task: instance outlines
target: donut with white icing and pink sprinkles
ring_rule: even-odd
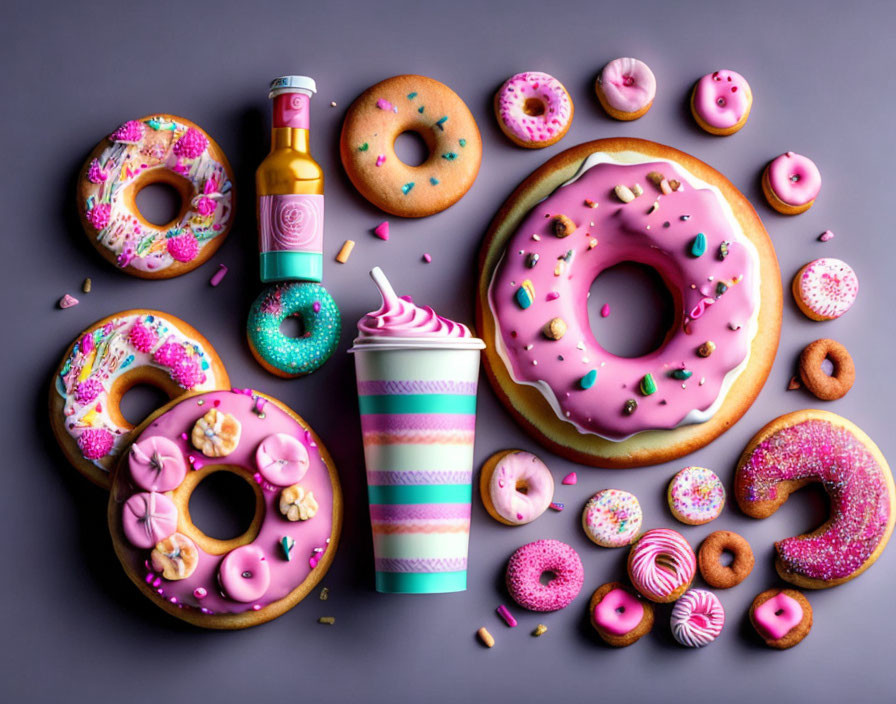
[[[803,266],[794,278],[792,286],[794,297],[799,308],[807,317],[817,321],[837,319],[851,308],[857,296],[859,285],[857,276],[852,268],[844,261],[834,258],[821,258],[813,261]]]
[[[506,136],[517,145],[527,148],[542,148],[554,144],[566,134],[572,122],[574,111],[572,99],[562,83],[552,76],[542,72],[525,72],[516,74],[505,81],[495,96],[494,107],[499,126]]]

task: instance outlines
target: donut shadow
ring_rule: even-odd
[[[692,134],[699,135],[709,139],[724,139],[724,136],[714,135],[709,133],[702,129],[696,121],[691,108],[691,98],[695,82],[688,85],[687,89],[678,104],[681,121]]]

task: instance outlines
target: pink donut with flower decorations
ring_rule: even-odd
[[[694,86],[691,97],[691,111],[698,125],[708,133],[719,136],[727,136],[739,131],[746,123],[749,116],[753,100],[751,88],[745,78],[737,72],[726,70],[720,70],[704,76]]]
[[[558,142],[567,132],[573,119],[574,109],[572,99],[562,83],[552,76],[542,72],[526,72],[516,74],[505,81],[495,96],[494,107],[499,127],[512,142],[526,148],[543,148]]]
[[[188,272],[205,262],[223,242],[233,221],[233,172],[221,148],[201,127],[184,118],[160,113],[124,123],[98,145],[87,158],[77,183],[77,201],[82,223],[91,242],[103,257],[128,273],[143,278],[168,278]],[[174,220],[163,224],[154,224],[141,215],[135,199],[141,189],[154,184],[166,184],[178,192],[180,206]]]
[[[172,615],[204,628],[233,629],[256,625],[281,615],[300,601],[322,579],[334,557],[342,520],[341,490],[333,462],[320,440],[303,419],[279,401],[248,388],[206,392],[170,402],[137,428],[130,448],[124,453],[115,472],[108,509],[108,518],[115,550],[127,574],[146,596]],[[189,507],[191,493],[210,474],[224,471],[239,475],[253,488],[255,508],[254,518],[245,534],[229,540],[210,538],[191,522]]]
[[[790,215],[802,213],[812,207],[822,185],[821,175],[815,163],[807,157],[789,151],[773,159],[763,172],[762,181],[763,192],[769,204],[780,213]]]
[[[634,58],[620,58],[609,62],[602,70],[595,84],[595,91],[602,106],[611,117],[619,120],[628,121],[640,118],[647,113],[651,106],[656,94],[656,79],[650,68],[643,62]]]
[[[544,539],[527,544],[515,551],[509,560],[506,572],[506,583],[510,596],[522,607],[531,611],[546,612],[562,609],[569,605],[579,593],[584,581],[584,570],[580,557],[572,547],[558,540]],[[554,575],[547,584],[541,583],[541,577],[546,574]]]
[[[654,529],[643,534],[631,549],[628,560],[628,573],[634,587],[644,596],[654,602],[665,603],[677,600],[688,588],[693,580],[696,570],[696,557],[691,547],[681,534],[671,529]]]
[[[896,488],[887,461],[872,440],[850,421],[830,412],[810,409],[787,414],[772,421],[755,435],[741,456],[735,476],[735,496],[741,511],[754,518],[765,518],[776,512],[787,500],[790,494],[809,483],[820,482],[830,498],[830,517],[813,532],[775,542],[776,568],[782,579],[802,588],[818,589],[836,586],[855,578],[871,566],[886,547],[896,521]]]
[[[770,240],[751,205],[723,176],[693,157],[663,145],[636,139],[607,139],[583,144],[553,158],[525,181],[498,212],[481,251],[476,324],[486,342],[485,367],[501,399],[530,432],[552,450],[576,462],[613,468],[658,464],[695,451],[732,426],[753,402],[771,367],[780,329],[782,298],[779,269]],[[674,302],[675,317],[660,347],[640,357],[622,358],[601,346],[599,319],[589,316],[588,297],[593,282],[602,272],[622,262],[636,262],[657,270]]]
[[[104,489],[109,487],[111,470],[123,449],[131,439],[134,426],[120,412],[121,397],[136,384],[157,387],[172,399],[191,393],[230,386],[229,380],[221,360],[209,342],[194,328],[176,317],[155,310],[135,309],[114,314],[93,324],[70,345],[53,377],[49,405],[51,426],[64,454],[77,470]],[[177,471],[175,458],[168,462],[164,459],[173,455],[168,445],[161,443],[143,459],[147,472],[157,473],[156,481],[163,487]],[[155,466],[155,458],[162,458],[164,469]]]
[[[853,269],[844,261],[834,258],[822,258],[813,261],[802,267],[793,279],[792,288],[795,301],[802,312],[813,320],[820,321],[836,319],[846,313],[855,302],[859,287],[858,279]]]

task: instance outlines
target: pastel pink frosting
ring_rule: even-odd
[[[608,633],[619,636],[629,633],[639,625],[643,617],[644,607],[636,597],[625,589],[615,588],[608,592],[594,608],[594,622]]]
[[[498,91],[497,106],[498,117],[508,131],[512,133],[519,141],[535,143],[553,140],[560,133],[566,130],[572,117],[572,103],[564,86],[555,78],[543,72],[527,72],[516,74],[507,80]],[[541,114],[529,115],[524,108],[529,100],[540,102],[543,110]]]
[[[172,441],[162,436],[153,436],[134,444],[130,448],[128,460],[131,477],[138,486],[150,492],[162,492],[172,490],[181,484],[186,474],[186,462],[180,448]]]
[[[846,313],[855,302],[859,288],[859,281],[853,269],[844,261],[834,258],[820,258],[805,266],[800,275],[797,286],[800,299],[807,308],[817,315],[826,319],[835,319]]]
[[[506,574],[506,583],[511,597],[522,607],[532,611],[545,612],[558,610],[567,606],[580,592],[584,579],[584,569],[580,558],[575,550],[567,544],[557,540],[546,539],[536,541],[523,546],[513,553],[508,563]],[[540,580],[545,572],[554,573],[554,578],[547,584],[542,584]]]
[[[804,613],[800,603],[785,593],[781,592],[762,603],[754,611],[753,616],[757,625],[764,634],[775,641],[784,637],[802,621]]]
[[[256,454],[256,465],[261,475],[270,483],[277,486],[289,486],[298,482],[302,479],[308,470],[310,463],[308,451],[304,444],[295,437],[285,433],[276,433],[266,437],[259,445]]]
[[[224,557],[219,568],[219,581],[226,595],[237,601],[245,603],[253,602],[263,597],[269,588],[271,580],[271,572],[264,551],[253,543],[236,548]]]
[[[812,201],[818,196],[822,183],[821,174],[813,161],[807,157],[793,152],[787,152],[773,159],[767,168],[769,186],[778,199],[791,206],[801,206]]]
[[[749,110],[752,102],[752,94],[749,84],[743,76],[731,70],[720,70],[704,76],[697,82],[693,97],[694,110],[703,122],[716,129],[727,129],[737,124]]]
[[[631,579],[637,590],[652,601],[661,601],[682,587],[690,584],[694,577],[696,569],[696,557],[691,547],[681,534],[671,529],[654,529],[644,534],[632,548],[628,562]]]
[[[155,492],[142,492],[130,496],[124,504],[122,510],[122,523],[125,536],[132,545],[138,548],[151,549],[159,542],[167,538],[177,530],[178,512],[176,506],[166,495]]]
[[[603,161],[587,169],[575,182],[561,187],[531,210],[508,241],[489,288],[490,309],[494,314],[499,347],[515,382],[535,386],[558,411],[558,416],[576,425],[579,431],[618,441],[645,430],[670,429],[694,420],[693,411],[706,414],[722,394],[726,375],[743,363],[749,353],[753,332],[750,325],[759,304],[756,282],[758,262],[753,247],[730,221],[716,191],[692,186],[683,171],[669,161],[627,165]],[[676,315],[672,330],[660,348],[639,358],[620,358],[601,348],[590,327],[587,302],[591,284],[602,271],[627,260],[654,267],[665,280],[675,301]],[[613,196],[615,185],[641,183],[645,193],[627,204]],[[560,213],[572,219],[578,230],[561,239],[553,234],[551,217]],[[651,171],[682,182],[681,189],[665,195],[647,177]],[[559,341],[545,338],[544,325],[555,317],[563,318],[568,330]],[[522,309],[516,294],[525,280],[534,289],[533,303]],[[648,397],[639,393],[639,382],[650,372],[658,390]],[[690,256],[690,249],[698,233],[704,233],[707,245],[703,256]],[[709,358],[699,356],[696,349],[706,341],[714,341],[716,348]],[[585,389],[579,381],[593,369],[597,381]],[[627,416],[623,411],[628,399],[637,399],[638,409]],[[671,375],[680,368],[692,373],[686,382]],[[585,199],[593,199],[600,207],[590,208]],[[723,243],[728,256],[721,256]]]
[[[530,522],[542,514],[548,507],[552,499],[554,488],[553,478],[549,469],[537,456],[527,452],[511,452],[503,457],[497,464],[489,483],[489,495],[497,513],[510,523],[521,525]],[[516,489],[519,482],[525,483],[528,492],[522,493]]]
[[[608,63],[602,70],[600,76],[600,85],[605,100],[613,108],[621,112],[631,113],[638,112],[653,101],[656,93],[656,79],[650,68],[643,62],[634,58],[618,58]]]

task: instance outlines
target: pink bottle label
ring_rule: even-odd
[[[260,196],[259,201],[259,244],[261,253],[282,251],[297,252],[322,253],[324,201],[324,195],[287,194],[283,195]]]
[[[273,127],[283,127],[309,129],[309,114],[310,100],[309,96],[299,92],[276,95],[273,99]]]

